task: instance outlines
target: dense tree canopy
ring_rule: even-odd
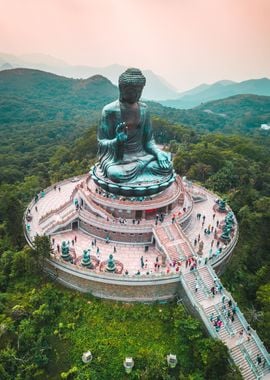
[[[22,98],[17,99],[14,92],[12,102],[0,99],[6,119],[1,121],[0,170],[0,378],[5,380],[50,379],[93,379],[124,378],[123,358],[131,354],[136,362],[131,379],[232,379],[236,380],[242,378],[229,367],[227,349],[222,343],[205,337],[201,325],[180,306],[173,305],[127,305],[102,301],[67,290],[53,283],[41,274],[40,269],[49,247],[47,239],[36,239],[34,251],[25,246],[22,228],[22,217],[27,204],[36,193],[56,181],[87,172],[94,161],[96,153],[96,120],[93,114],[87,113],[88,104],[82,104],[82,112],[71,115],[56,104],[44,109],[29,102],[29,110],[22,108]],[[177,172],[203,184],[222,196],[226,196],[237,216],[240,228],[240,240],[230,265],[224,275],[224,281],[244,310],[252,326],[256,328],[270,348],[270,311],[269,307],[270,271],[270,239],[269,235],[270,209],[270,145],[268,136],[247,137],[238,135],[210,134],[200,134],[193,129],[176,124],[176,114],[168,109],[161,114],[159,105],[151,104],[157,116],[153,117],[153,128],[158,143],[163,145],[174,154],[174,165]],[[177,354],[180,363],[174,371],[169,371],[164,357],[171,351]],[[93,353],[94,359],[90,366],[82,365],[81,354],[89,348]],[[76,88],[78,94],[88,89]]]

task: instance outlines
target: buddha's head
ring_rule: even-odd
[[[122,102],[126,102],[132,104],[136,102],[140,99],[142,92],[144,85],[145,87],[146,79],[140,70],[136,68],[130,68],[120,75],[119,80],[120,101]]]

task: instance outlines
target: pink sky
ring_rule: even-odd
[[[270,77],[270,0],[0,0],[0,52],[15,54],[38,53],[48,54],[72,64],[81,64],[93,66],[105,66],[115,63],[152,70],[161,75],[179,89],[184,90],[204,82],[210,83],[222,79],[229,79],[239,81],[252,78]]]

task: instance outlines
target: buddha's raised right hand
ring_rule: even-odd
[[[121,122],[123,123],[118,124],[116,128],[116,137],[117,141],[122,143],[126,141],[128,137],[126,131],[127,127],[125,122]]]

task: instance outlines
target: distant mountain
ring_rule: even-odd
[[[79,65],[70,65],[63,61],[47,55],[39,54],[32,54],[22,55],[18,57],[13,55],[0,53],[0,64],[9,63],[15,68],[30,68],[53,73],[59,75],[74,78],[88,78],[95,75],[101,75],[109,79],[112,83],[117,84],[118,80],[120,74],[128,68],[128,67],[115,64],[104,67],[95,67]],[[177,98],[179,94],[176,89],[163,78],[149,70],[142,70],[146,77],[147,83],[143,95],[145,99],[155,100],[164,99],[172,99]]]
[[[12,65],[8,63],[5,63],[0,66],[0,71],[12,69],[14,67]]]
[[[167,120],[172,123],[176,123],[190,126],[201,132],[215,132],[226,133],[255,134],[260,133],[262,124],[270,125],[270,96],[246,95],[236,95],[228,98],[208,102],[192,109],[182,110],[173,108],[165,107],[157,103],[149,103],[153,114],[157,115]]]
[[[29,122],[34,121],[39,122],[56,119],[60,117],[64,119],[69,119],[78,115],[89,118],[93,118],[94,111],[98,110],[98,115],[91,121],[95,122],[99,116],[103,106],[118,97],[118,89],[107,78],[97,75],[85,80],[65,78],[57,75],[37,70],[27,69],[14,69],[0,72],[0,123]]]
[[[203,85],[195,88],[189,91],[182,93],[178,99],[174,99],[162,101],[160,101],[161,104],[166,106],[173,107],[181,109],[187,109],[192,108],[206,102],[219,99],[225,98],[236,95],[245,94],[252,94],[257,95],[270,96],[270,80],[267,78],[260,79],[254,79],[241,82],[238,83],[229,81],[220,81],[215,83],[211,85]]]
[[[41,71],[28,69],[13,69],[0,72],[0,126],[7,125],[46,123],[50,121],[63,121],[76,124],[79,119],[78,126],[96,124],[100,118],[102,107],[118,97],[118,89],[105,77],[98,75],[85,79],[72,79]],[[153,117],[157,116],[166,120],[171,124],[182,124],[203,132],[241,133],[248,134],[260,131],[261,124],[270,125],[270,96],[244,95],[238,95],[228,98],[209,102],[189,110],[182,110],[163,106],[153,101],[147,102]]]

